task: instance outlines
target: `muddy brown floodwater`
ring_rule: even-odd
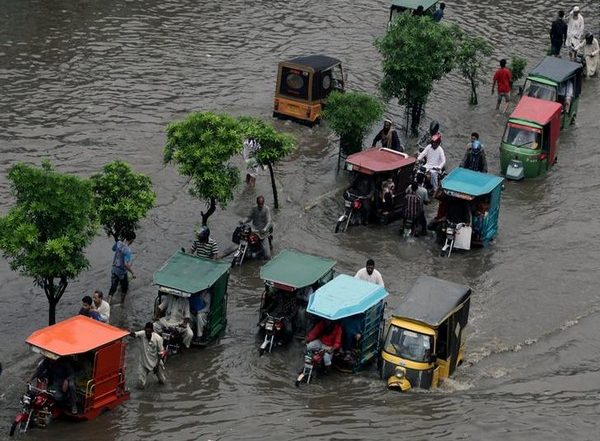
[[[354,272],[372,255],[390,290],[389,311],[397,305],[417,275],[425,273],[471,285],[473,292],[466,362],[439,391],[402,394],[388,392],[374,368],[355,376],[329,375],[298,391],[292,384],[301,360],[301,348],[297,343],[259,359],[255,329],[261,287],[257,261],[232,270],[228,330],[217,344],[170,361],[167,386],[159,387],[153,380],[144,392],[134,390],[129,402],[92,422],[77,424],[58,422],[26,434],[29,439],[95,440],[364,439],[561,439],[597,440],[600,386],[600,299],[598,294],[599,192],[598,80],[586,81],[576,125],[561,134],[559,163],[545,179],[505,184],[498,239],[490,248],[442,260],[432,240],[400,240],[394,226],[351,229],[347,234],[333,235],[333,226],[341,208],[341,191],[331,193],[308,211],[303,210],[321,195],[343,186],[346,178],[335,174],[336,145],[325,126],[311,129],[284,121],[275,125],[298,136],[300,148],[277,168],[283,208],[276,214],[275,250],[291,247],[337,259],[339,272]],[[7,169],[17,160],[35,163],[49,157],[60,170],[87,176],[117,157],[152,177],[159,203],[143,223],[134,247],[138,276],[124,305],[113,308],[112,323],[124,327],[139,327],[148,319],[155,294],[151,275],[173,251],[190,241],[202,204],[188,196],[185,180],[161,162],[165,123],[198,109],[270,117],[277,61],[298,55],[321,52],[344,60],[352,89],[374,93],[382,72],[373,40],[384,32],[388,15],[387,1],[252,1],[132,0],[128,1],[4,0],[0,12],[0,209],[4,214],[12,203],[6,179]],[[0,381],[0,439],[6,434],[26,378],[37,360],[23,342],[29,334],[47,323],[47,302],[40,291],[0,260],[1,361],[6,369]],[[493,41],[495,52],[486,72],[490,77],[500,56],[523,55],[533,66],[547,49],[547,29],[555,11],[543,0],[461,1],[449,2],[445,18]],[[457,165],[471,130],[481,132],[492,172],[498,172],[498,148],[505,118],[495,113],[489,82],[480,88],[481,105],[469,108],[464,80],[453,74],[436,86],[426,111],[441,122],[450,167]],[[96,287],[108,290],[111,240],[99,235],[89,250],[91,268],[71,284],[59,306],[59,320],[77,312],[81,296]],[[268,175],[260,175],[255,191],[240,187],[234,203],[214,215],[210,226],[222,246],[228,246],[232,229],[261,192],[271,201]],[[588,2],[582,5],[587,26],[597,30],[598,10]],[[401,122],[402,110],[391,104],[388,114]],[[129,351],[130,374],[135,371],[134,351]]]

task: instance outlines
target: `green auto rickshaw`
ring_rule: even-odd
[[[163,265],[159,270],[154,273],[153,284],[158,286],[158,294],[154,302],[155,318],[159,321],[163,320],[161,328],[165,346],[172,353],[176,353],[180,349],[185,333],[191,329],[193,335],[191,344],[197,346],[205,346],[213,342],[224,333],[227,322],[227,316],[228,282],[231,265],[227,262],[204,258],[177,250]],[[182,299],[189,303],[189,309],[186,308],[182,316],[190,315],[186,318],[187,326],[183,327],[180,323],[170,323],[168,315],[161,319],[161,313],[169,314],[169,307],[160,312],[158,306],[162,304],[168,304],[165,300],[176,301],[181,305]]]
[[[389,388],[405,392],[412,388],[428,389],[438,387],[441,380],[449,377],[464,360],[466,335],[465,330],[468,320],[471,291],[469,287],[429,276],[420,276],[410,289],[397,310],[392,313],[382,349],[379,369],[381,377],[387,381]]]
[[[561,119],[561,129],[570,126],[575,120],[578,108],[579,99],[582,89],[583,67],[580,63],[578,63],[555,57],[550,56],[545,58],[535,66],[528,76],[524,86],[524,95],[531,97],[552,101],[560,103],[563,107],[563,111]]]
[[[424,11],[424,15],[433,15],[433,14],[437,8],[438,0],[392,0],[390,8],[389,24],[397,15],[408,11],[412,13],[415,10],[420,6],[422,6]]]
[[[520,180],[524,178],[534,178],[545,174],[557,161],[561,114],[562,105],[556,102],[523,96],[508,120],[500,147],[500,156],[501,172],[505,174],[506,178],[512,180]]]
[[[264,280],[265,286],[261,299],[258,324],[260,330],[264,332],[264,337],[259,349],[260,356],[266,352],[270,353],[273,347],[285,343],[293,333],[300,338],[305,338],[307,323],[306,309],[312,293],[328,282],[333,279],[336,260],[311,255],[288,249],[282,251],[260,269],[260,278]]]

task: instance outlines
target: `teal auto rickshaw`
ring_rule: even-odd
[[[497,234],[503,178],[487,173],[482,173],[458,167],[445,177],[441,184],[440,202],[437,215],[430,227],[438,233],[438,241],[443,244],[441,255],[449,257],[454,249],[469,250],[473,247],[487,247]]]
[[[411,13],[416,10],[419,6],[422,6],[424,11],[424,15],[433,15],[433,14],[437,8],[438,0],[392,0],[390,10],[389,23],[391,23],[395,16],[402,13],[407,12]]]
[[[260,278],[265,282],[265,288],[261,298],[258,326],[264,333],[264,338],[259,350],[261,355],[271,351],[273,347],[287,341],[292,333],[299,337],[304,338],[306,331],[306,310],[311,294],[333,278],[336,261],[331,259],[311,255],[292,250],[283,250],[260,269]]]
[[[570,126],[574,121],[577,114],[579,99],[582,90],[583,70],[583,66],[579,63],[560,58],[550,56],[545,58],[535,66],[528,76],[524,86],[524,95],[532,97],[559,103],[563,106],[563,111],[561,119],[561,129]]]
[[[339,275],[331,281],[320,288],[310,297],[307,312],[315,317],[315,325],[307,334],[307,348],[311,348],[309,343],[320,337],[319,332],[324,326],[333,325],[339,330],[338,337],[332,347],[332,357],[333,366],[341,372],[354,373],[364,368],[378,357],[384,322],[385,298],[389,295],[384,287],[346,275]],[[304,359],[304,366],[296,381],[297,386],[304,382],[309,383],[315,369],[323,367],[324,350],[307,350]]]
[[[189,304],[189,308],[184,308],[183,316],[188,315],[187,323],[193,334],[192,345],[205,346],[213,342],[224,333],[227,322],[227,316],[228,282],[231,265],[227,262],[205,258],[179,251],[169,258],[158,271],[154,273],[153,284],[158,286],[158,294],[154,303],[155,318],[164,320],[164,324],[161,328],[165,346],[172,353],[176,353],[181,347],[183,335],[189,329],[178,323],[169,324],[169,317],[160,318],[161,313],[169,313],[169,308],[160,312],[158,306],[165,303],[168,297],[173,296],[168,300],[181,302],[182,298]]]
[[[386,380],[389,388],[405,392],[412,388],[428,389],[437,387],[442,379],[448,378],[463,361],[465,357],[466,328],[469,314],[471,291],[469,287],[429,276],[420,276],[408,292],[398,308],[392,313],[381,354],[379,369],[381,378]]]

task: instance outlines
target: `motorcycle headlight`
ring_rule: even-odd
[[[406,373],[406,369],[403,367],[398,366],[398,367],[395,368],[395,376],[399,378],[399,379],[403,379],[405,377]]]

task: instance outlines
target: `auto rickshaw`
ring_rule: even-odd
[[[158,294],[155,300],[155,317],[157,314],[158,305],[163,301],[163,297],[170,295],[180,298],[186,299],[189,303],[191,319],[189,325],[193,333],[192,345],[199,346],[205,346],[213,342],[224,333],[227,322],[227,313],[228,285],[230,264],[223,261],[208,259],[180,251],[176,251],[159,270],[154,273],[153,284],[158,286]],[[165,326],[166,330],[163,334],[165,346],[172,353],[177,353],[181,346],[182,334],[185,330],[177,326]]]
[[[471,291],[469,287],[429,276],[420,276],[410,289],[397,310],[393,312],[387,330],[381,354],[381,360],[379,368],[381,378],[387,381],[389,388],[405,392],[413,388],[428,389],[438,387],[441,380],[448,378],[463,361],[465,356],[465,330],[468,320]]]
[[[81,315],[77,315],[51,326],[46,327],[31,334],[26,341],[35,353],[40,354],[43,358],[33,379],[21,401],[22,409],[15,417],[10,429],[10,436],[26,432],[30,426],[45,427],[54,419],[61,417],[81,421],[94,419],[102,413],[129,399],[130,393],[126,385],[124,360],[126,344],[124,338],[128,336],[129,332]],[[54,378],[52,364],[59,363],[65,366],[73,373],[75,403],[67,403],[66,395],[62,400],[62,382],[66,378]]]
[[[546,173],[557,162],[558,146],[558,139],[560,132],[561,104],[555,102],[524,96],[508,119],[500,147],[500,158],[501,170],[505,175],[507,179],[515,180],[538,177]]]
[[[345,232],[348,226],[373,221],[380,223],[388,223],[402,217],[405,199],[405,190],[411,182],[411,177],[416,159],[405,154],[386,148],[373,147],[353,154],[347,157],[345,161],[345,168],[352,173],[353,184],[343,194],[345,210],[343,214],[337,218],[335,232]]]
[[[442,256],[450,257],[454,248],[468,250],[474,247],[487,247],[497,234],[501,195],[503,178],[491,174],[478,172],[458,167],[454,170],[441,182],[441,189],[440,202],[437,215],[433,222],[434,229],[438,232],[439,243],[443,241]]]
[[[384,287],[366,281],[342,274],[320,288],[310,297],[307,312],[315,317],[315,322],[323,320],[340,323],[342,328],[342,345],[334,351],[332,363],[337,370],[347,373],[354,373],[361,370],[378,357],[383,329],[384,322],[383,317],[388,293]],[[296,381],[297,386],[304,382],[309,383],[315,369],[319,368],[322,361],[322,350],[311,354],[308,350],[305,356],[304,367]]]
[[[265,289],[261,298],[258,325],[265,335],[259,350],[261,355],[267,352],[271,352],[273,346],[285,342],[293,334],[303,338],[306,332],[306,310],[311,294],[333,278],[336,261],[291,250],[283,250],[260,269],[260,277],[265,283]]]
[[[390,12],[389,23],[391,23],[395,16],[402,13],[407,12],[407,11],[411,13],[415,10],[420,6],[422,6],[424,10],[424,15],[433,15],[433,14],[437,8],[438,0],[392,0],[390,8]]]
[[[292,119],[312,126],[320,122],[322,110],[328,96],[333,90],[344,91],[344,76],[341,61],[332,57],[321,55],[310,55],[296,58],[279,63],[274,104],[273,117]]]
[[[561,129],[570,126],[575,120],[578,108],[579,97],[582,89],[583,67],[580,63],[569,61],[565,59],[550,56],[545,58],[529,73],[524,86],[524,95],[531,97],[542,99],[559,103],[563,106],[563,111],[561,119]]]

